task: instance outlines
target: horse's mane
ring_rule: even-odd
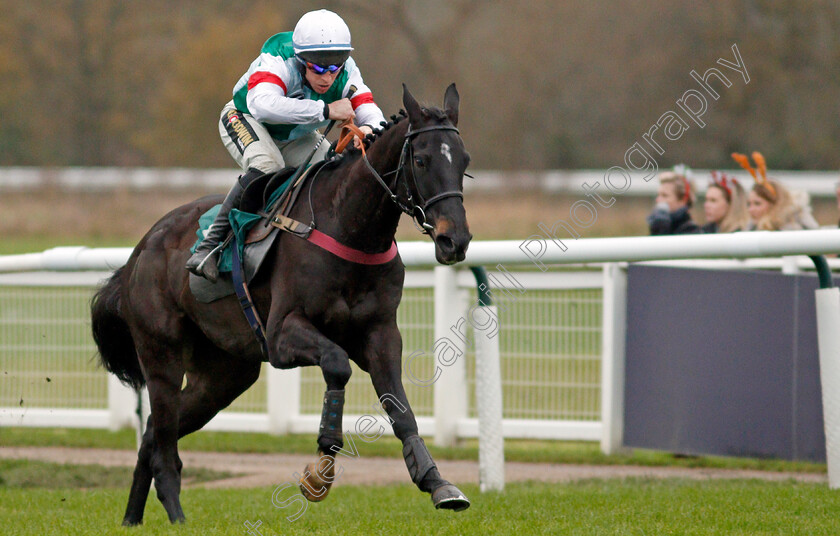
[[[407,118],[407,113],[401,109],[398,113],[390,116],[390,121],[385,122],[381,122],[379,128],[374,128],[372,133],[367,135],[363,141],[365,150],[368,150],[373,143],[382,137],[383,133],[403,120]],[[360,149],[357,149],[351,142],[341,154],[335,154],[327,161],[325,165],[331,167],[335,167],[341,164],[355,159],[362,154]]]

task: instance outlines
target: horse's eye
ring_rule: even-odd
[[[423,168],[425,165],[425,164],[424,160],[420,157],[415,157],[414,160],[414,162],[417,167]]]

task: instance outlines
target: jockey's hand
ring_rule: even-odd
[[[358,128],[363,132],[365,136],[372,133],[373,131],[371,127],[367,125],[363,125]],[[354,141],[354,147],[357,149],[361,149],[362,145],[362,140],[355,136]]]
[[[344,98],[328,104],[329,110],[329,117],[331,120],[342,121],[355,118],[355,113],[348,98]]]

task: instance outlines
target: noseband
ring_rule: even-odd
[[[429,235],[434,228],[426,220],[426,210],[436,203],[450,197],[458,197],[463,199],[463,192],[455,190],[448,191],[437,194],[428,199],[424,199],[417,184],[413,152],[412,139],[418,135],[429,131],[447,130],[459,133],[456,127],[448,125],[439,125],[424,127],[412,131],[410,124],[408,131],[405,135],[405,141],[401,153],[398,168],[384,175],[396,174],[394,191],[392,190],[370,163],[364,153],[363,156],[364,162],[380,184],[387,192],[392,202],[403,212],[411,216],[415,224],[422,233]],[[409,187],[406,169],[406,156],[411,163],[411,178],[419,203],[415,201]],[[399,199],[399,189],[401,182],[405,184],[406,196],[405,200]],[[400,177],[404,177],[404,181],[400,181]]]

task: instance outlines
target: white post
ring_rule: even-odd
[[[127,427],[136,428],[137,418],[136,412],[137,404],[137,396],[135,390],[126,386],[119,381],[116,376],[108,373],[108,382],[107,386],[108,392],[109,426],[109,430],[116,431]]]
[[[840,489],[840,333],[837,328],[840,324],[840,288],[817,289],[816,294],[817,322],[821,385],[823,406],[824,426],[826,441],[826,457],[828,469],[829,489]]]
[[[794,256],[782,256],[782,266],[781,273],[788,275],[795,275],[801,273],[801,271],[798,265],[798,257]]]
[[[480,491],[503,491],[505,483],[504,444],[502,425],[502,394],[500,364],[500,353],[498,333],[494,333],[489,330],[476,330],[476,372],[476,399],[478,418],[479,440],[479,473]],[[489,316],[498,319],[498,308],[492,305],[482,307]]]
[[[300,415],[300,396],[301,372],[299,368],[283,370],[267,366],[267,397],[269,428],[269,433],[279,435],[291,433],[292,421]]]
[[[623,443],[623,430],[625,363],[626,305],[627,280],[626,274],[617,263],[606,263],[603,268],[603,299],[601,404],[602,428],[601,449],[604,454],[613,454],[620,451]]]
[[[466,321],[457,283],[457,270],[448,266],[437,266],[434,270],[434,281],[435,319],[433,357],[436,367],[441,367],[441,373],[434,386],[435,444],[439,446],[454,446],[457,439],[457,423],[467,416],[466,360],[464,344],[451,330]],[[462,326],[461,333],[467,329]]]

